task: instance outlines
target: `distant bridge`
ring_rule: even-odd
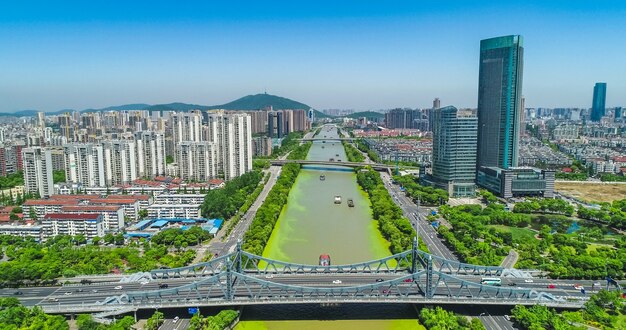
[[[314,138],[302,138],[297,140],[300,141],[306,142],[313,141],[353,141],[359,139],[357,138],[352,138],[348,137],[340,138],[326,138],[316,137]]]
[[[356,168],[360,167],[371,166],[373,169],[381,171],[390,171],[394,167],[389,165],[376,163],[349,162],[337,160],[330,161],[306,160],[270,160],[270,164],[280,166],[290,163],[295,163],[305,165],[322,165],[343,166]]]

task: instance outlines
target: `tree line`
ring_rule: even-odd
[[[347,159],[350,162],[356,162],[360,163],[365,161],[365,156],[356,148],[350,143],[346,142],[347,141],[342,141],[342,143],[344,147],[346,153]]]
[[[446,204],[449,198],[448,196],[448,192],[444,190],[428,186],[419,185],[419,178],[410,175],[400,176],[397,175],[393,177],[394,181],[405,189],[407,195],[415,201],[419,200],[422,205],[442,205]]]
[[[301,169],[301,165],[293,163],[283,165],[281,173],[276,182],[263,203],[259,208],[248,230],[245,234],[243,248],[244,250],[257,255],[262,255],[263,251],[284,206],[287,203],[289,192],[295,181]],[[288,156],[289,159],[304,159],[313,143],[309,142],[296,147]]]
[[[361,188],[368,193],[371,203],[373,218],[378,221],[378,225],[383,237],[390,242],[390,251],[394,254],[404,251],[411,248],[413,239],[416,233],[408,219],[404,217],[401,209],[395,204],[384,185],[379,173],[374,170],[370,167],[367,167],[358,171],[357,176],[357,181]]]
[[[263,177],[263,173],[257,169],[246,173],[227,182],[223,188],[210,190],[206,194],[204,201],[201,207],[202,215],[208,218],[213,218],[228,219],[233,216],[246,201],[248,197],[255,189]]]

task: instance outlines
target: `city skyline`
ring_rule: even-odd
[[[589,3],[581,1],[527,2],[516,4],[447,2],[434,4],[419,4],[401,1],[395,6],[321,2],[302,4],[283,2],[238,5],[193,3],[177,6],[176,11],[161,3],[114,4],[106,8],[97,4],[27,6],[23,4],[3,4],[0,16],[0,39],[10,46],[0,56],[3,74],[0,78],[0,113],[27,110],[55,111],[68,108],[77,110],[140,102],[155,104],[177,102],[200,104],[221,104],[245,95],[266,92],[303,102],[317,109],[335,108],[369,110],[409,107],[427,108],[436,96],[446,105],[477,107],[478,41],[502,35],[519,34],[525,37],[526,55],[524,94],[527,107],[591,107],[592,86],[600,80],[611,86],[606,99],[607,108],[626,105],[626,81],[620,78],[626,74],[621,56],[626,50],[619,36],[626,34],[626,27],[619,22],[626,10],[626,4],[618,2]]]

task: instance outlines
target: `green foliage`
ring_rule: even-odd
[[[300,143],[299,139],[303,138],[305,132],[292,132],[286,135],[281,142],[281,146],[273,149],[271,156],[271,158],[275,159],[288,153],[298,147]]]
[[[189,330],[221,330],[225,329],[229,326],[236,320],[239,315],[239,312],[234,310],[221,310],[217,315],[213,316],[203,317],[199,314],[195,314],[192,318],[190,322]]]
[[[473,319],[471,323],[466,317],[455,315],[452,311],[447,311],[438,306],[434,308],[421,308],[419,315],[419,320],[427,329],[440,330],[446,329],[447,330],[475,329],[477,330],[485,328],[480,321],[476,322]]]
[[[408,175],[404,176],[394,176],[393,178],[396,183],[404,187],[407,195],[416,201],[420,200],[421,204],[426,205],[442,205],[447,203],[448,199],[448,195],[447,191],[427,186],[423,186],[418,183],[418,178]]]
[[[560,214],[570,216],[574,213],[574,207],[566,201],[561,199],[542,198],[540,199],[528,199],[527,201],[523,202],[516,203],[513,212],[520,213],[545,213]]]
[[[580,218],[596,221],[607,224],[618,229],[626,229],[626,199],[614,201],[612,204],[604,203],[600,209],[590,208],[586,208],[581,205],[578,208],[577,213]]]
[[[301,168],[299,164],[290,163],[283,166],[280,176],[274,186],[270,191],[263,204],[257,211],[254,219],[244,237],[244,242],[243,249],[254,254],[261,255],[270,236],[277,220],[284,205],[286,204],[289,192],[299,173]]]
[[[144,328],[146,330],[157,330],[160,326],[160,325],[164,323],[165,319],[163,312],[155,311],[151,317],[146,321],[146,324]]]
[[[583,327],[577,327],[572,325],[553,310],[541,305],[534,305],[530,307],[526,307],[521,305],[518,305],[513,308],[512,313],[516,321],[521,325],[523,329],[536,330],[548,329],[555,330],[569,330],[586,329]]]
[[[626,238],[621,238],[614,243],[615,248],[600,246],[590,251],[587,243],[581,240],[583,236],[588,239],[595,237],[603,238],[602,226],[591,223],[578,223],[581,227],[578,232],[571,234],[565,233],[573,221],[562,215],[534,215],[506,212],[501,204],[495,203],[483,209],[478,205],[466,205],[454,207],[442,206],[439,211],[453,227],[453,231],[441,225],[438,232],[446,239],[447,243],[465,262],[486,265],[498,265],[511,249],[514,249],[521,255],[516,265],[520,268],[541,269],[549,272],[552,278],[602,278],[608,274],[616,278],[622,278],[626,270]],[[511,231],[497,228],[503,226],[525,228],[530,225],[537,230],[537,236],[541,238],[529,240],[526,235],[512,235]]]
[[[141,209],[138,211],[138,215],[140,219],[146,219],[144,218],[148,217],[148,213],[149,214],[147,209]]]
[[[297,147],[293,148],[291,152],[287,157],[287,159],[292,160],[301,160],[305,159],[312,144],[312,142],[308,142],[297,146]]]
[[[578,181],[585,181],[589,178],[586,172],[581,173],[565,172],[556,172],[555,175],[555,179],[563,180]]]
[[[361,140],[357,140],[356,143],[358,149],[363,152],[366,153],[371,160],[376,163],[380,163],[380,159],[377,153],[369,148],[367,144]]]
[[[343,141],[343,145],[345,149],[346,154],[348,162],[364,162],[365,158],[361,152],[350,143],[348,143],[345,141]]]
[[[483,189],[480,189],[479,191],[479,195],[483,198],[485,202],[489,204],[494,203],[496,203],[498,200],[496,196],[491,192],[487,190]]]
[[[40,307],[28,308],[21,305],[17,299],[13,298],[0,298],[0,329],[12,329],[46,329],[65,330],[70,328],[64,317],[59,315],[55,316],[45,314]]]
[[[270,162],[268,159],[254,158],[253,161],[253,170],[259,170],[268,169],[270,166]]]
[[[587,303],[586,301],[583,311],[583,315],[584,319],[589,321],[593,324],[597,324],[610,329],[615,328],[619,315],[626,315],[626,305],[619,291],[614,291],[600,290],[597,294],[593,295]]]
[[[618,175],[610,173],[604,173],[600,175],[600,180],[604,182],[626,182],[626,176]]]
[[[170,164],[174,162],[174,157],[172,155],[168,155],[167,157],[166,155],[166,164]]]
[[[368,167],[357,172],[357,181],[363,190],[367,192],[370,198],[372,205],[373,218],[378,221],[378,225],[382,234],[390,243],[390,249],[393,254],[401,252],[411,248],[413,239],[416,233],[408,219],[404,217],[402,211],[393,201],[382,181],[378,172]]]
[[[0,176],[0,189],[6,189],[24,185],[24,180],[22,171],[17,171],[17,172],[10,174],[6,176]]]
[[[219,189],[214,189],[207,192],[202,208],[203,217],[214,218],[228,219],[233,216],[244,203],[249,195],[253,192],[261,180],[264,175],[259,171],[251,171],[231,180],[227,182],[223,188]]]
[[[56,183],[61,183],[66,182],[66,175],[64,170],[57,170],[53,171],[53,182]]]
[[[196,225],[187,230],[183,230],[179,228],[171,228],[163,230],[154,235],[150,241],[154,244],[159,244],[167,246],[181,247],[184,243],[188,246],[194,246],[198,245],[202,242],[211,238],[211,234]]]

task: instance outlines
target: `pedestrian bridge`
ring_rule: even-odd
[[[266,258],[243,251],[239,243],[235,252],[198,264],[172,269],[157,269],[150,272],[134,274],[125,281],[157,282],[161,288],[165,282],[170,284],[165,289],[149,289],[121,292],[94,303],[68,304],[61,302],[41,306],[49,313],[91,312],[113,313],[117,310],[124,312],[140,309],[271,304],[352,303],[433,304],[503,305],[507,306],[539,304],[559,308],[580,308],[586,300],[582,297],[572,298],[566,293],[560,294],[554,290],[550,293],[542,292],[531,286],[507,287],[480,284],[480,277],[499,277],[516,275],[501,267],[473,265],[445,259],[419,250],[415,239],[412,249],[384,258],[355,264],[322,266],[291,263]]]
[[[390,171],[392,168],[392,166],[384,164],[372,163],[350,162],[339,161],[335,160],[331,161],[307,160],[270,160],[271,165],[281,166],[290,163],[295,163],[305,165],[331,166],[340,166],[356,168],[361,167],[370,166],[374,169],[380,171]]]

